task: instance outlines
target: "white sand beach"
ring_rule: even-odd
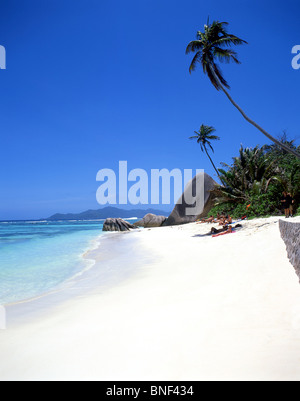
[[[277,217],[241,222],[244,227],[238,232],[216,238],[201,236],[211,230],[211,225],[194,223],[182,226],[140,230],[136,232],[115,235],[122,236],[122,246],[130,245],[122,257],[124,267],[134,259],[138,267],[115,285],[100,291],[94,289],[55,306],[45,314],[0,331],[0,380],[244,380],[300,380],[300,289],[299,280],[287,257],[285,245],[280,236]],[[103,259],[103,250],[101,246],[91,255],[95,259]],[[290,220],[300,221],[299,217]]]

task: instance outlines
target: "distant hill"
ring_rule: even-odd
[[[93,220],[111,218],[123,218],[123,219],[132,217],[143,218],[146,214],[150,213],[158,215],[162,215],[168,217],[169,213],[159,210],[151,209],[143,210],[139,209],[125,210],[113,207],[106,207],[101,209],[95,210],[90,210],[77,214],[70,213],[68,214],[56,214],[50,217],[42,220],[52,221],[65,220]]]

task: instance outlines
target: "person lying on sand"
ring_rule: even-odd
[[[233,228],[230,224],[230,226],[228,226],[227,230],[223,231],[219,233],[214,234],[211,236],[215,237],[220,235],[229,234],[233,232],[234,232]]]
[[[223,225],[223,228],[219,229],[217,229],[214,227],[211,228],[211,232],[208,234],[215,234],[227,231],[229,227],[227,226],[229,225]]]
[[[223,233],[230,233],[234,230],[238,228],[242,228],[242,226],[241,224],[237,224],[233,227],[230,225],[224,225],[222,229],[217,229],[213,227],[212,226],[211,232],[206,235],[209,235]]]
[[[218,212],[216,220],[217,222],[225,219],[226,217],[226,215],[224,214],[219,214]]]
[[[200,221],[197,222],[197,224],[206,223],[211,223],[215,220],[214,216],[210,216],[212,217],[205,219],[205,218],[200,220]]]

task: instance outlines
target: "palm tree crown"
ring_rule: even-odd
[[[194,131],[195,135],[189,138],[192,140],[197,140],[197,142],[200,146],[201,150],[206,153],[216,172],[219,178],[219,173],[207,151],[207,147],[208,145],[214,154],[214,150],[212,146],[210,141],[215,140],[220,140],[220,137],[212,134],[216,131],[214,127],[210,126],[205,126],[207,125],[202,124],[199,131]]]
[[[221,83],[227,88],[229,89],[230,87],[224,78],[218,66],[215,62],[216,58],[221,62],[228,62],[232,61],[240,65],[240,62],[237,58],[237,53],[226,46],[246,44],[248,43],[234,35],[228,33],[226,27],[229,23],[225,22],[214,21],[211,25],[204,25],[204,32],[198,31],[197,35],[197,39],[189,43],[186,50],[186,54],[192,52],[196,52],[190,66],[190,73],[195,70],[197,62],[201,64],[205,74],[207,74],[214,87],[218,90],[222,89],[218,81],[215,77],[215,74]]]
[[[200,144],[201,149],[203,152],[207,144],[211,149],[214,153],[214,150],[210,142],[210,141],[215,140],[220,140],[220,137],[217,136],[212,134],[216,131],[214,127],[210,126],[205,126],[207,125],[202,124],[199,131],[195,131],[193,132],[197,135],[190,137],[190,139],[196,139],[198,144]]]

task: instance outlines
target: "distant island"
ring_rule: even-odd
[[[151,209],[144,210],[140,209],[125,210],[114,207],[106,207],[101,209],[95,210],[88,210],[78,214],[69,213],[67,214],[61,214],[57,213],[52,216],[42,220],[52,221],[65,220],[94,220],[110,218],[123,218],[123,219],[135,217],[138,218],[143,218],[146,214],[151,213],[157,215],[161,215],[166,216],[170,214],[170,213],[159,210]]]

